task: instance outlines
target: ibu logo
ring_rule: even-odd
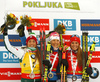
[[[54,19],[54,27],[55,29],[58,25],[63,23],[63,24],[68,32],[68,30],[71,31],[71,30],[74,31],[76,30],[76,20],[74,19]]]

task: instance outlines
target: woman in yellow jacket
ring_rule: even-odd
[[[21,71],[22,75],[21,76],[21,82],[41,82],[40,66],[40,60],[39,62],[40,58],[40,54],[39,51],[37,47],[37,41],[36,37],[34,33],[31,33],[26,40],[26,48],[24,49],[19,48],[21,49],[19,49],[14,47],[10,45],[7,32],[7,28],[6,25],[3,33],[5,46],[7,50],[18,57],[20,61]],[[19,34],[20,38],[24,38],[25,41],[25,39],[24,30],[20,33],[22,33],[20,36]],[[18,28],[18,29],[23,28],[24,29],[24,26],[22,25],[21,24]]]

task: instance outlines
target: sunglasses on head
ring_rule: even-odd
[[[76,37],[80,38],[79,35],[73,35],[69,38]]]

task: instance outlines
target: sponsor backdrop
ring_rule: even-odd
[[[36,33],[36,35],[40,35],[39,34],[40,25],[44,25],[46,30],[46,34],[50,31],[51,31],[59,24],[63,23],[65,25],[66,31],[64,36],[63,34],[63,42],[64,42],[68,45],[69,45],[70,37],[72,34],[76,34],[79,35],[81,40],[82,40],[82,32],[84,31],[88,31],[88,49],[94,40],[96,42],[96,46],[95,51],[93,54],[91,62],[92,66],[97,69],[98,73],[100,70],[100,10],[99,12],[100,4],[99,6],[100,1],[98,0],[76,0],[46,0],[48,1],[44,0],[29,0],[0,0],[0,27],[5,21],[5,17],[8,13],[12,13],[16,15],[19,19],[21,17],[19,16],[27,15],[32,17],[32,22],[34,19],[34,26],[30,27],[32,30],[32,31]],[[0,82],[22,82],[20,81],[21,77],[21,71],[19,61],[19,59],[11,53],[7,51],[5,47],[4,46],[3,37],[1,33],[0,38]],[[19,23],[13,30],[9,30],[8,32],[9,36],[9,40],[12,46],[20,48],[22,45],[21,46],[21,41],[19,37],[17,31],[16,33],[17,27],[21,24]],[[93,81],[100,82],[100,78],[92,79],[90,77],[90,82],[95,82]],[[25,33],[26,37],[28,36],[28,32],[27,31],[28,27],[25,27]],[[39,42],[39,37],[38,40]],[[82,44],[82,41],[81,42]],[[95,72],[94,73],[95,75]]]

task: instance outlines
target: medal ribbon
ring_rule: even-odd
[[[50,69],[50,73],[52,69],[56,60],[58,54],[56,54],[52,63],[52,67]]]
[[[36,61],[33,68],[32,63],[30,55],[29,54],[30,65],[31,69],[31,73],[33,73],[33,70],[36,64]]]
[[[75,74],[75,73],[77,65],[77,58],[75,63],[73,62],[74,58],[73,60],[72,49],[71,51],[71,61],[73,73],[74,76]]]

